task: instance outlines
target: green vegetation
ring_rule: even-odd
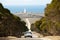
[[[47,4],[47,7],[45,9],[45,18],[44,16],[41,20],[37,21],[33,24],[39,31],[39,33],[42,33],[44,35],[60,35],[60,0],[52,0],[51,4]],[[33,29],[34,29],[34,28],[33,27]]]
[[[14,15],[7,9],[3,7],[1,3],[0,4],[0,37],[8,36],[12,36],[21,37],[22,34],[23,36],[22,32],[24,32],[28,30],[26,26],[24,25],[27,24],[23,21],[20,21],[22,20],[18,17]]]

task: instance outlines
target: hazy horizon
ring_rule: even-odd
[[[40,5],[42,6],[3,6],[8,9],[13,13],[19,12],[23,12],[25,8],[27,12],[34,12],[39,13],[43,13],[46,6]]]
[[[21,12],[25,9],[28,11],[26,12],[38,12],[43,13],[46,6],[46,4],[52,3],[50,2],[53,0],[0,0],[0,4],[1,2],[5,8],[9,9],[12,13]]]

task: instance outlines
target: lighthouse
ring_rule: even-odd
[[[24,13],[27,13],[26,10],[27,9],[24,9]]]

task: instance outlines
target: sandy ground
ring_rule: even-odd
[[[43,38],[45,39],[48,40],[46,39],[51,40],[60,40],[60,36],[47,36]]]
[[[12,36],[5,38],[7,37],[0,37],[0,40],[60,40],[60,36],[48,36],[40,38],[21,38],[11,37]]]

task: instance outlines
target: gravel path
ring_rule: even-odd
[[[7,37],[0,37],[0,40],[60,40],[60,36],[45,36],[47,37],[37,38],[21,38],[11,37],[5,38]]]

